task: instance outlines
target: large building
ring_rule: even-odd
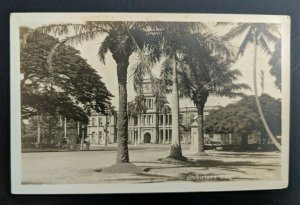
[[[140,115],[136,117],[129,117],[128,129],[129,141],[131,143],[135,142],[140,143],[169,143],[172,138],[172,116],[171,112],[165,114],[161,113],[157,113],[155,102],[155,97],[152,91],[152,84],[150,80],[145,80],[141,88],[141,93],[145,98],[145,104],[147,108],[146,113]],[[179,111],[179,119],[181,125],[185,115],[193,115],[195,120],[197,117],[197,109],[194,107],[182,107]],[[185,133],[182,125],[180,131],[181,138],[183,143],[188,143],[190,139],[190,133]],[[207,106],[205,110],[204,115],[208,114],[209,110],[215,109],[218,107],[211,106]]]
[[[152,91],[152,84],[150,80],[144,80],[143,84],[141,88],[141,93],[145,98],[145,104],[147,108],[146,113],[140,115],[136,117],[129,117],[128,122],[128,131],[129,143],[136,143],[140,144],[145,143],[170,143],[172,138],[172,116],[171,112],[165,114],[161,113],[157,113],[155,102],[155,97]],[[99,114],[94,111],[91,114],[88,126],[87,127],[87,134],[92,145],[93,144],[105,144],[107,139],[107,143],[113,143],[117,142],[117,116],[107,116]],[[193,116],[194,121],[197,117],[197,109],[194,107],[182,107],[179,111],[180,122],[181,126],[185,115]],[[182,125],[180,128],[180,136],[183,143],[190,143],[190,132],[185,132]],[[206,106],[205,110],[204,115],[208,114],[209,109],[210,110],[218,108],[214,106]]]
[[[139,144],[148,143],[156,143],[167,144],[171,142],[172,138],[172,117],[171,110],[167,113],[157,112],[155,101],[155,97],[152,91],[152,84],[150,80],[144,80],[141,89],[141,93],[144,97],[146,108],[147,108],[145,113],[134,117],[130,116],[128,120],[128,140],[131,144],[135,143]],[[108,144],[117,142],[117,116],[110,116],[100,115],[95,112],[91,112],[90,121],[87,127],[87,134],[90,140],[91,144]],[[196,107],[181,107],[179,110],[180,133],[181,143],[186,143],[191,145],[191,150],[197,150],[198,142],[198,125],[196,120],[198,116]],[[243,142],[240,133],[230,133],[228,134],[205,134],[205,143],[207,146],[212,142],[218,142],[224,145],[232,145],[231,149],[238,149],[242,147],[243,143],[245,143],[249,145],[264,144],[260,139],[259,135],[255,134],[248,135],[246,142]],[[212,110],[220,108],[219,106],[206,106],[204,112],[204,118]],[[189,124],[189,129],[185,129],[186,124]],[[190,120],[190,123],[186,123],[187,119]]]

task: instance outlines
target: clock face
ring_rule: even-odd
[[[148,92],[150,88],[149,85],[146,85],[145,87],[145,91],[147,91]]]

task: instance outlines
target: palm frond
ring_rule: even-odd
[[[240,35],[246,31],[248,28],[249,30],[250,24],[246,23],[239,23],[239,24],[231,29],[227,34],[223,35],[222,39],[226,41],[232,40],[234,38]]]
[[[87,22],[83,24],[66,23],[60,24],[52,24],[44,26],[38,27],[35,31],[48,34],[51,34],[55,36],[64,36],[73,35],[71,36],[77,35],[81,33],[91,32],[96,31],[104,33],[108,31],[104,29],[106,28],[102,28],[97,25],[96,27],[94,23],[89,23]]]
[[[261,35],[258,39],[258,45],[261,47],[262,51],[270,55],[271,55],[272,52],[271,51],[267,43],[264,38],[265,37]]]
[[[241,97],[245,97],[246,95],[246,94],[242,92],[237,92],[240,90],[248,90],[250,89],[249,85],[242,83],[238,84],[230,83],[232,84],[223,85],[219,87],[216,87],[214,94],[214,95],[218,96],[223,97],[225,96],[230,98]]]
[[[132,68],[132,72],[130,76],[132,79],[133,77],[134,87],[135,92],[139,93],[140,92],[140,88],[143,82],[143,80],[147,75],[151,78],[153,78],[152,71],[151,73],[152,64],[151,60],[147,59],[147,57],[143,57],[143,59],[140,59]]]
[[[101,46],[100,46],[97,54],[100,61],[104,63],[102,64],[105,64],[105,55],[108,51],[109,47],[108,49],[109,45],[109,36],[106,36],[106,37],[101,44]]]
[[[67,37],[62,40],[65,44],[73,45],[77,45],[89,40],[91,40],[102,34],[103,34],[103,32],[96,30],[94,31],[88,31],[80,33]]]
[[[239,56],[243,56],[244,52],[245,52],[246,48],[248,45],[249,44],[253,42],[254,38],[252,31],[252,29],[250,28],[245,37],[243,40],[243,41],[239,48],[238,52],[236,56],[236,61]]]
[[[201,46],[203,51],[203,49],[207,50],[205,51],[214,55],[219,55],[219,57],[224,57],[224,59],[231,59],[232,55],[233,57],[232,49],[230,49],[230,45],[226,44],[225,43],[221,38],[209,32],[205,32],[207,33],[198,34],[197,39],[200,46],[200,48]]]

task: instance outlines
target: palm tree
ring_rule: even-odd
[[[165,88],[161,79],[157,78],[152,78],[152,92],[154,96],[154,100],[156,117],[156,143],[159,143],[160,136],[159,135],[159,113],[161,113],[164,108],[165,105],[168,104],[168,99],[167,101],[166,95]]]
[[[245,33],[245,37],[239,48],[239,50],[237,54],[237,58],[244,55],[246,48],[249,44],[253,44],[254,51],[253,58],[253,85],[256,103],[259,114],[262,122],[265,128],[268,135],[273,143],[280,152],[281,146],[273,134],[267,122],[263,113],[262,108],[258,96],[256,77],[257,73],[257,47],[259,46],[262,50],[264,52],[270,55],[271,51],[267,42],[272,42],[277,43],[278,39],[271,31],[276,29],[276,24],[256,23],[240,23],[231,29],[228,33],[224,35],[223,39],[227,41],[232,39]]]
[[[129,62],[129,57],[135,52],[139,53],[140,59],[142,61],[146,58],[141,51],[143,49],[147,50],[147,56],[148,62],[156,62],[160,56],[156,55],[157,51],[156,47],[152,45],[154,41],[148,39],[149,29],[153,27],[156,28],[155,24],[148,24],[141,22],[111,22],[89,21],[82,24],[54,24],[38,28],[37,31],[47,33],[51,33],[58,36],[69,36],[60,43],[67,44],[80,44],[85,41],[94,39],[99,36],[105,35],[105,37],[99,48],[98,55],[101,62],[105,63],[105,55],[110,51],[117,65],[117,73],[119,92],[119,100],[118,129],[118,151],[116,161],[116,163],[129,163],[128,142],[128,127],[127,104],[127,73]],[[51,70],[51,55],[49,55],[49,67]],[[59,45],[53,48],[52,54]]]
[[[177,71],[180,66],[180,62],[184,57],[186,55],[204,49],[209,50],[210,49],[218,53],[222,53],[222,55],[227,56],[231,54],[221,41],[215,36],[208,32],[205,25],[201,23],[189,22],[174,22],[170,23],[163,23],[162,28],[155,31],[156,34],[162,36],[161,44],[160,48],[160,52],[166,59],[165,64],[169,64],[172,71],[172,78],[168,80],[169,81],[164,83],[172,82],[172,89],[168,89],[172,91],[172,135],[172,140],[169,158],[181,159],[185,159],[182,155],[179,134],[179,101],[177,77]],[[136,69],[137,79],[140,79],[141,75],[138,68]],[[141,80],[136,80],[136,82],[140,82]]]
[[[210,51],[204,49],[200,52],[190,55],[186,55],[184,59],[180,62],[182,66],[178,72],[179,85],[182,95],[181,97],[186,97],[191,99],[194,103],[197,109],[198,115],[197,119],[198,127],[198,137],[196,147],[191,147],[192,151],[196,151],[196,155],[207,155],[204,151],[204,134],[203,130],[204,108],[208,98],[211,95],[233,97],[245,95],[239,91],[242,89],[248,89],[249,87],[245,84],[233,83],[242,74],[237,70],[231,70],[230,67],[232,63],[229,58],[224,59],[218,55],[212,56]],[[162,73],[163,77],[169,79],[172,71],[169,65],[167,63]]]
[[[135,97],[134,102],[134,109],[135,117],[138,117],[138,134],[137,138],[139,138],[135,140],[135,144],[138,140],[138,143],[141,143],[141,128],[142,114],[146,113],[147,109],[145,102],[145,98],[144,95],[139,95]]]

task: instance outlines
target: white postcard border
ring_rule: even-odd
[[[280,189],[288,187],[289,148],[290,120],[290,16],[258,15],[222,14],[187,14],[179,13],[175,14],[167,13],[12,13],[10,21],[10,63],[11,123],[11,190],[13,194],[79,194],[124,193],[187,192],[212,191],[229,191],[252,190]],[[40,18],[70,19],[82,17],[82,21],[88,20],[133,21],[170,21],[205,21],[210,22],[214,21],[229,22],[252,22],[275,23],[282,23],[282,107],[282,137],[282,150],[281,167],[282,179],[278,181],[240,182],[205,182],[201,183],[187,182],[171,182],[147,184],[84,184],[26,185],[22,185],[21,146],[21,127],[19,122],[21,122],[20,87],[20,59],[19,26],[29,20],[37,20]]]

